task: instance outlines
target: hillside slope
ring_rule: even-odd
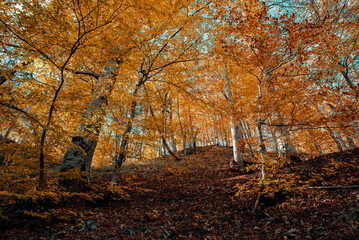
[[[261,207],[253,214],[252,211],[256,197],[234,197],[237,190],[234,185],[246,183],[258,173],[244,175],[230,170],[228,164],[232,156],[232,150],[228,148],[204,147],[178,162],[163,159],[155,164],[138,166],[125,170],[119,184],[126,187],[130,197],[125,201],[96,204],[75,203],[61,207],[77,213],[72,219],[61,221],[49,220],[43,221],[31,219],[25,220],[22,227],[3,230],[2,237],[6,239],[160,239],[166,238],[175,239],[355,239],[359,237],[359,188],[336,188],[332,189],[310,188],[293,189],[283,200],[271,206]],[[302,180],[314,179],[311,183],[316,186],[339,186],[359,185],[359,175],[357,167],[359,160],[359,149],[325,155],[314,158],[309,158],[290,166],[293,172],[301,174]],[[320,173],[325,173],[323,177],[312,178]],[[335,171],[326,172],[330,167],[334,167]]]

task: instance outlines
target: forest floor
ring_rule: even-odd
[[[183,157],[180,162],[165,160],[163,164],[152,164],[133,166],[124,171],[119,181],[119,186],[125,186],[129,197],[124,200],[91,204],[78,201],[57,207],[73,213],[73,218],[65,220],[52,219],[42,220],[32,218],[19,220],[17,225],[11,228],[1,230],[0,238],[7,239],[169,239],[346,239],[359,239],[359,188],[335,188],[331,189],[313,188],[298,188],[290,192],[284,200],[259,207],[254,214],[252,211],[257,197],[234,197],[238,189],[234,185],[246,183],[258,173],[244,174],[230,170],[229,163],[232,156],[232,149],[223,147],[206,147],[197,149],[193,154]],[[332,171],[312,184],[315,186],[350,186],[359,184],[359,149],[315,157],[307,157],[296,163],[293,171],[300,172],[303,179],[309,178],[325,171]],[[335,171],[330,170],[329,166],[333,167],[333,160],[340,164],[335,165]]]

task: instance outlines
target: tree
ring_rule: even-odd
[[[209,27],[205,27],[198,31],[192,31],[191,27],[198,26],[202,24],[201,20],[205,19],[205,15],[201,12],[211,3],[203,0],[196,3],[180,5],[174,4],[174,6],[164,8],[161,4],[156,11],[161,11],[164,17],[160,21],[156,15],[154,19],[148,18],[148,30],[144,32],[146,41],[141,45],[141,39],[133,39],[138,51],[131,58],[131,67],[135,72],[131,71],[132,76],[137,76],[132,92],[132,100],[129,112],[129,116],[125,129],[121,135],[121,144],[114,160],[116,168],[120,169],[127,155],[126,151],[129,141],[129,137],[132,130],[134,121],[137,115],[138,103],[136,99],[147,82],[165,82],[162,77],[166,72],[172,70],[175,64],[183,66],[187,63],[199,60],[204,53],[198,51],[199,45],[203,44],[205,35]],[[152,27],[152,21],[157,21],[157,25]],[[149,40],[148,36],[153,36]],[[167,84],[174,84],[170,82]]]
[[[238,168],[242,170],[244,170],[243,154],[244,150],[243,133],[241,137],[240,134],[239,122],[235,113],[234,103],[232,95],[231,82],[230,77],[229,79],[228,67],[226,63],[225,64],[225,72],[226,90],[226,94],[229,101],[231,114],[231,129],[233,145],[234,160],[232,164],[233,169],[234,168]]]
[[[59,3],[55,1],[44,4],[40,2],[34,2],[22,1],[16,4],[22,8],[18,8],[11,2],[5,2],[2,4],[12,11],[5,15],[0,21],[4,27],[15,40],[14,41],[18,42],[18,47],[34,58],[38,59],[44,64],[49,64],[50,71],[57,71],[53,82],[48,84],[57,84],[52,95],[52,99],[49,103],[49,108],[47,116],[42,125],[43,128],[40,139],[39,167],[40,171],[39,185],[39,189],[43,189],[45,182],[44,175],[45,159],[45,155],[44,151],[47,133],[51,127],[57,103],[63,88],[66,83],[67,72],[76,64],[73,59],[77,51],[82,47],[84,51],[85,46],[102,34],[107,26],[110,25],[120,12],[123,5],[111,4],[105,4],[102,2],[86,1],[86,5],[79,2],[75,3],[70,1]],[[109,15],[98,15],[106,8],[110,8]]]

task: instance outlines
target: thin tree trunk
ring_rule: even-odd
[[[344,125],[340,123],[339,125],[342,127],[348,143],[350,148],[352,149],[356,148],[356,146],[352,137],[351,137],[349,132]]]
[[[172,150],[173,152],[177,152],[177,144],[176,139],[174,136],[171,141],[172,145]]]
[[[359,92],[358,88],[354,85],[352,81],[349,77],[348,72],[348,70],[343,71],[341,72],[343,76],[350,88],[354,91],[356,98],[359,98]]]
[[[2,139],[2,141],[6,141],[6,140],[8,137],[12,129],[12,126],[10,126],[7,130]]]
[[[119,150],[114,159],[115,168],[116,168],[120,169],[124,162],[126,158],[126,149],[128,145],[129,141],[130,134],[132,130],[132,122],[134,117],[134,113],[129,120],[126,128],[122,135],[122,138]],[[132,117],[133,115],[133,119]],[[135,107],[134,108],[135,110]]]
[[[260,159],[262,163],[261,176],[264,184],[265,184],[266,170],[266,156],[265,158],[266,149],[263,136],[263,131],[262,129],[263,121],[261,117],[262,107],[262,85],[261,87],[262,80],[259,80],[258,85],[258,105],[259,109],[257,117],[257,125],[258,133],[259,147],[258,151],[260,156]]]
[[[356,138],[359,142],[359,128],[356,126],[354,122],[350,122],[350,123],[353,127],[353,130],[356,136]]]
[[[119,176],[119,172],[122,166],[126,159],[127,155],[127,149],[129,142],[133,126],[133,121],[134,121],[137,114],[136,108],[138,103],[137,103],[136,99],[138,92],[148,79],[148,73],[142,71],[142,75],[138,82],[132,95],[133,101],[132,99],[130,113],[130,117],[127,123],[127,126],[125,130],[122,135],[122,139],[120,147],[118,152],[115,156],[113,162],[115,166],[115,173],[112,178],[111,183],[112,185],[116,183]]]
[[[336,138],[334,133],[330,127],[328,125],[326,128],[330,133],[332,138],[336,144],[337,148],[339,151],[343,151],[344,150],[338,139]]]
[[[145,147],[146,147],[146,143],[142,141],[141,140],[140,151],[139,159],[142,160],[143,159],[143,155]]]
[[[294,146],[291,144],[290,139],[289,132],[287,128],[288,127],[280,127],[280,136],[282,144],[282,145],[284,148],[284,154],[287,155],[293,154],[296,151]],[[284,125],[283,122],[282,116],[277,112],[277,115],[279,122],[280,125]]]
[[[168,145],[166,140],[164,136],[162,134],[161,139],[162,137],[162,142],[164,147],[171,156],[176,160],[180,160],[172,151]]]
[[[224,128],[223,132],[224,134],[224,139],[226,148],[227,147],[229,146],[228,139],[228,137],[226,129]]]
[[[252,139],[252,135],[250,130],[248,126],[245,122],[241,121],[241,125],[243,133],[244,133],[245,137],[247,140],[247,144],[248,144],[251,157],[254,157],[254,152],[251,139]]]
[[[319,154],[323,155],[324,153],[324,152],[320,145],[319,145],[315,143],[314,144],[315,148],[318,150]],[[314,138],[317,136],[310,130],[309,131],[310,135]]]
[[[0,166],[4,164],[5,164],[6,156],[4,151],[2,150],[0,150]],[[7,130],[5,134],[4,135],[1,140],[2,142],[6,142],[6,140],[8,137],[12,129],[12,126],[10,126]]]
[[[206,134],[208,145],[211,145],[212,144],[211,140],[208,129],[206,129]]]
[[[176,160],[180,160],[173,152],[170,148],[166,140],[164,134],[160,131],[159,127],[158,130],[161,135],[162,143],[165,150]],[[150,108],[151,114],[154,118],[155,117],[151,107]]]
[[[186,139],[182,124],[180,116],[179,100],[177,97],[177,112],[178,120],[179,122],[182,135],[182,142],[184,154],[185,156],[187,155],[186,146]]]
[[[227,97],[229,100],[230,107],[231,111],[231,132],[232,136],[233,152],[233,160],[231,163],[231,168],[238,169],[239,169],[243,171],[245,170],[244,166],[243,157],[243,149],[244,151],[243,141],[241,141],[241,137],[243,139],[244,135],[240,136],[239,122],[236,120],[234,103],[232,95],[231,82],[229,77],[228,68],[226,63],[224,63],[225,65],[225,69],[226,89]]]
[[[282,157],[282,155],[279,149],[278,138],[276,135],[275,131],[271,130],[270,129],[271,136],[272,134],[273,141],[275,148],[278,157]]]
[[[197,137],[197,130],[198,130],[197,128],[194,132],[193,130],[192,139],[192,145],[194,152],[197,146],[197,140],[196,135]]]
[[[342,137],[341,137],[339,132],[337,131],[336,130],[332,122],[330,120],[329,122],[330,124],[332,129],[334,129],[330,131],[335,135],[343,149],[344,150],[348,149],[348,145],[347,145]]]
[[[341,137],[335,130],[333,123],[329,120],[327,124],[326,129],[330,132],[331,136],[334,141],[336,145],[338,150],[341,151],[345,150],[346,148],[345,144],[342,138]],[[325,117],[329,118],[330,116],[328,112],[329,111],[326,111],[323,105],[323,104],[320,106],[318,106],[318,111]],[[330,123],[330,127],[329,125]]]
[[[60,73],[60,83],[56,90],[52,100],[51,103],[48,115],[46,124],[43,129],[40,140],[40,144],[39,165],[39,170],[40,168],[39,174],[38,190],[43,190],[45,185],[45,155],[44,150],[47,131],[51,124],[53,113],[55,109],[55,104],[59,95],[59,94],[62,89],[64,82],[64,67],[62,67]]]
[[[165,124],[163,124],[163,130],[161,130],[160,126],[157,125],[157,129],[161,136],[162,142],[165,149],[175,160],[180,160],[172,151],[168,145],[168,144],[165,137],[165,128],[164,130]],[[153,110],[151,105],[149,108],[151,116],[155,119],[155,115]],[[164,113],[164,111],[161,112]],[[146,93],[147,95],[147,90]]]
[[[213,142],[214,140],[214,145],[219,146],[219,141],[218,132],[218,128],[217,127],[213,127],[214,134],[214,138]]]

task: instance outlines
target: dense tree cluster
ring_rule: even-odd
[[[359,51],[358,37],[359,21],[359,2],[348,0],[309,1],[305,0],[235,1],[209,1],[135,0],[111,1],[107,0],[51,1],[3,0],[0,6],[0,117],[1,121],[0,158],[0,190],[4,190],[11,182],[15,192],[21,192],[36,188],[41,190],[47,187],[48,178],[55,174],[61,185],[72,191],[82,191],[92,166],[112,166],[112,183],[115,184],[121,167],[125,161],[141,161],[163,155],[180,161],[179,150],[187,154],[198,146],[217,145],[233,146],[234,156],[232,167],[244,170],[243,156],[248,153],[261,163],[262,179],[265,183],[267,170],[273,168],[269,155],[275,153],[279,157],[304,153],[319,154],[352,148],[358,145],[359,137],[358,105]],[[73,176],[85,171],[79,178]]]

